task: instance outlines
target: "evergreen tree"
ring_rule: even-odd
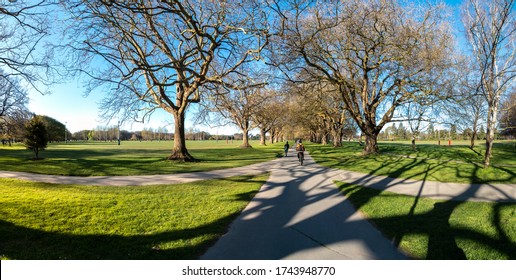
[[[46,127],[44,122],[41,116],[34,116],[27,124],[25,127],[25,137],[24,144],[27,149],[34,151],[36,159],[39,159],[39,152],[43,150],[47,147],[48,141],[48,136]]]

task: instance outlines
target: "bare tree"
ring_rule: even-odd
[[[502,104],[502,110],[500,120],[500,124],[501,134],[516,137],[516,90],[514,90],[506,100]]]
[[[470,148],[473,149],[475,145],[475,141],[478,135],[479,128],[487,113],[486,101],[484,97],[480,92],[478,73],[473,65],[467,65],[461,62],[462,73],[457,78],[455,93],[453,98],[446,101],[445,112],[447,120],[441,120],[444,122],[455,124],[462,130],[471,130],[470,139]]]
[[[340,93],[346,109],[362,131],[366,138],[364,154],[378,153],[377,137],[381,130],[393,117],[397,107],[421,95],[435,95],[443,92],[433,90],[433,83],[441,84],[446,78],[445,72],[451,62],[449,58],[452,39],[442,15],[442,8],[437,6],[419,7],[402,4],[395,0],[376,1],[372,0],[352,0],[348,1],[307,1],[297,1],[289,6],[291,9],[283,11],[285,30],[283,36],[285,44],[275,53],[282,58],[275,61],[282,63],[284,72],[291,77],[292,71],[304,71],[315,80],[325,81],[333,85]]]
[[[489,1],[469,0],[463,8],[463,21],[469,41],[472,47],[474,58],[478,66],[480,79],[479,83],[481,92],[487,102],[487,120],[486,151],[484,161],[484,167],[489,168],[491,158],[500,102],[501,98],[512,86],[516,78],[516,27],[515,0],[495,0]]]
[[[4,75],[4,73],[0,68],[0,119],[13,114],[18,111],[22,111],[25,110],[29,100],[26,91],[22,87],[19,82],[17,78],[12,76]]]
[[[0,68],[0,133],[3,137],[9,140],[9,144],[11,144],[11,139],[24,134],[19,132],[20,124],[20,120],[22,129],[25,122],[19,117],[24,115],[27,110],[26,106],[27,106],[29,100],[26,91],[24,90],[15,76],[4,75],[4,73]]]
[[[38,84],[50,85],[54,80],[53,69],[50,63],[52,56],[52,50],[49,48],[44,48],[44,38],[50,35],[50,31],[52,30],[49,18],[51,14],[50,9],[56,1],[48,0],[31,1],[19,0],[14,1],[0,0],[0,69],[4,70],[0,75],[4,77],[9,76],[18,76],[31,85],[35,89],[43,93],[44,92]]]
[[[409,127],[411,133],[411,137],[412,149],[416,151],[416,141],[420,135],[421,131],[425,130],[428,122],[430,120],[427,115],[428,115],[430,110],[430,106],[420,102],[414,101],[410,102],[404,106],[406,110],[406,116]]]
[[[173,115],[175,120],[174,148],[169,159],[190,161],[195,159],[188,153],[185,140],[185,114],[190,104],[199,103],[205,86],[212,84],[224,84],[226,76],[242,74],[239,70],[243,65],[260,59],[260,51],[268,44],[266,16],[262,9],[262,1],[249,0],[241,1],[214,1],[210,0],[168,1],[138,0],[132,1],[62,1],[75,20],[68,34],[76,39],[74,45],[75,64],[91,66],[81,70],[91,77],[90,87],[106,86],[109,93],[106,97],[103,107],[108,117],[123,111],[122,116],[138,119],[148,116],[157,109],[161,109]]]
[[[11,145],[14,141],[18,141],[23,139],[25,132],[25,126],[27,122],[31,119],[33,115],[29,111],[25,110],[18,110],[4,117],[0,121],[0,133],[3,139],[7,139],[9,145]]]
[[[254,128],[253,117],[258,106],[263,102],[264,98],[261,93],[264,89],[254,87],[238,90],[229,90],[226,92],[219,90],[213,102],[216,111],[220,113],[224,118],[229,119],[242,130],[243,136],[243,144],[239,147],[246,148],[252,148],[249,142],[249,131]]]
[[[342,146],[342,140],[347,118],[349,117],[339,91],[335,89],[334,85],[326,82],[314,82],[310,83],[302,83],[298,89],[300,98],[300,105],[303,109],[303,119],[310,119],[299,122],[308,125],[307,128],[315,134],[318,142],[323,144],[327,144],[331,138],[334,147],[338,147]]]
[[[264,89],[262,95],[262,99],[254,108],[252,118],[253,123],[260,129],[260,145],[266,145],[266,134],[275,128],[281,127],[288,117],[287,114],[287,110],[285,102],[282,98],[277,91],[273,90]]]

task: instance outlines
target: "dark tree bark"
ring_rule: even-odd
[[[174,146],[171,154],[168,158],[169,160],[173,160],[189,162],[196,161],[196,160],[188,151],[186,146],[185,127],[184,125],[185,121],[185,116],[184,112],[179,112],[174,115],[175,132],[174,137]]]

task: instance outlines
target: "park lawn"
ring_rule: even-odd
[[[268,173],[257,176],[243,176],[175,185],[135,186],[121,187],[62,185],[30,182],[12,179],[0,179],[0,259],[196,259],[201,255],[222,235],[226,232],[230,222],[234,220],[268,178]]]
[[[70,143],[50,144],[48,148],[40,153],[44,160],[31,160],[35,156],[31,151],[27,150],[20,144],[12,147],[0,147],[0,170],[9,171],[17,171],[57,175],[80,176],[131,175],[144,175],[206,171],[243,166],[270,160],[281,157],[283,144],[279,143],[260,147],[259,142],[251,142],[254,148],[250,149],[239,148],[240,142],[212,141],[188,141],[187,145],[191,154],[201,161],[197,162],[181,162],[165,160],[170,155],[173,145],[172,141],[142,141],[124,141],[120,146],[112,142]]]
[[[484,150],[483,145],[477,145],[473,151],[465,145],[440,146],[428,143],[418,144],[416,151],[412,150],[410,142],[399,143],[379,142],[380,154],[362,156],[362,147],[355,142],[350,143],[344,143],[342,147],[336,148],[329,146],[311,144],[307,147],[312,157],[320,164],[324,166],[377,175],[382,175],[394,178],[407,178],[417,180],[468,183],[516,183],[516,151],[515,142],[495,143],[491,168],[483,169],[483,156]]]
[[[473,202],[445,201],[426,198],[419,198],[366,188],[348,183],[336,182],[340,189],[356,208],[362,212],[382,233],[403,251],[413,258],[420,259],[440,259],[511,260],[516,259],[516,203]]]

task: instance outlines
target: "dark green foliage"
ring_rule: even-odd
[[[45,124],[40,116],[35,116],[25,125],[25,131],[24,144],[27,149],[32,150],[35,154],[35,158],[39,160],[39,152],[43,150],[47,147],[48,140],[48,136],[47,131]]]
[[[66,128],[64,124],[58,121],[57,120],[47,116],[40,116],[40,117],[42,121],[45,125],[47,131],[47,135],[48,141],[61,141],[65,140],[65,130]]]

